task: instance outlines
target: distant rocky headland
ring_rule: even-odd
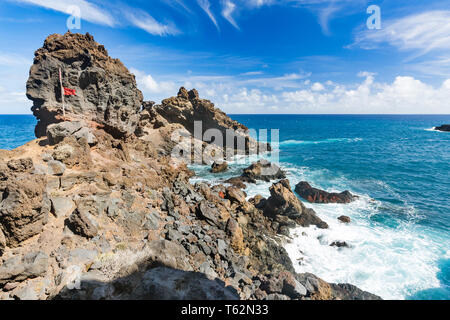
[[[289,229],[299,226],[329,227],[295,195],[282,169],[264,160],[253,164],[231,182],[218,185],[203,183],[192,184],[188,181],[194,174],[184,162],[173,158],[173,133],[178,130],[189,136],[194,134],[196,121],[202,121],[203,130],[212,128],[224,133],[232,129],[245,143],[232,145],[233,153],[243,150],[247,153],[270,150],[270,145],[257,143],[247,135],[247,127],[231,119],[211,102],[201,98],[196,90],[180,89],[177,96],[163,100],[160,105],[144,100],[133,76],[120,60],[109,57],[107,50],[90,35],[68,33],[50,35],[36,52],[27,85],[27,96],[33,103],[32,111],[38,122],[35,131],[36,139],[12,151],[0,150],[0,299],[206,299],[272,299],[276,300],[381,299],[350,284],[331,284],[310,273],[297,274],[283,245],[289,235]],[[349,194],[326,194],[303,183],[301,190],[312,195],[310,200],[325,202],[350,202],[354,197]],[[241,186],[261,180],[273,180],[268,199],[258,196],[248,200]],[[227,169],[226,161],[216,161],[211,170],[218,173]],[[64,112],[62,108],[62,86],[76,91],[76,95],[65,96]],[[197,148],[207,149],[214,141],[197,141]],[[261,175],[262,169],[272,169],[273,175]],[[211,165],[211,159],[203,159],[204,165]],[[350,223],[349,218],[339,217],[343,222]]]
[[[450,132],[450,124],[445,124],[434,128],[434,130],[441,131]]]

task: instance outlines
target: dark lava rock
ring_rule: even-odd
[[[273,184],[270,188],[271,195],[267,200],[266,206],[264,209],[264,214],[273,218],[278,215],[286,216],[293,220],[302,226],[307,227],[311,225],[315,225],[320,228],[328,228],[328,225],[318,217],[312,209],[306,208],[302,202],[298,199],[292,191],[288,180],[281,180],[280,182]]]
[[[37,50],[27,83],[27,97],[33,101],[32,111],[39,121],[35,129],[36,137],[46,136],[47,125],[62,121],[62,105],[59,78],[59,68],[62,72],[63,86],[76,90],[76,96],[65,96],[66,118],[91,120],[101,124],[112,134],[117,137],[128,136],[134,132],[143,100],[143,95],[136,85],[135,76],[129,72],[120,60],[111,58],[103,45],[98,44],[90,34],[82,35],[69,32],[63,35],[55,34],[49,36],[45,41],[43,47]]]
[[[296,193],[306,200],[312,203],[349,203],[355,200],[358,197],[353,195],[348,191],[345,191],[341,193],[331,193],[315,188],[311,187],[309,183],[302,181],[296,185],[295,189]]]
[[[350,217],[342,215],[343,216],[338,217],[338,220],[344,223],[350,223],[351,221]]]
[[[330,246],[338,247],[339,248],[344,247],[349,248],[350,246],[349,244],[344,241],[335,241],[331,243]]]
[[[446,124],[438,127],[435,127],[435,130],[441,131],[450,132],[450,124]]]
[[[266,160],[261,160],[254,163],[244,170],[242,176],[250,180],[260,180],[268,182],[272,180],[281,179],[287,178],[285,174],[280,167]]]

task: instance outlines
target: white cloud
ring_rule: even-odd
[[[181,33],[174,25],[170,24],[163,24],[159,22],[146,12],[141,11],[137,11],[135,13],[127,12],[126,15],[127,19],[135,26],[149,33],[149,34],[161,36],[174,35]]]
[[[442,11],[430,11],[418,14],[411,15],[401,18],[383,22],[383,28],[380,30],[365,30],[357,34],[354,45],[368,49],[377,48],[386,43],[404,51],[413,51],[418,56],[423,55],[432,51],[446,51],[450,50],[450,10]]]
[[[450,79],[445,80],[441,85],[432,86],[412,77],[404,76],[398,76],[390,83],[377,82],[373,73],[362,72],[358,75],[363,77],[361,82],[350,85],[327,81],[327,86],[317,82],[312,84],[308,81],[297,82],[297,88],[286,87],[282,90],[278,90],[278,83],[260,85],[259,83],[250,83],[235,77],[227,77],[212,79],[205,77],[190,78],[181,79],[173,88],[183,85],[189,88],[198,88],[200,96],[211,100],[219,107],[228,113],[288,113],[337,114],[341,113],[360,114],[438,114],[449,113],[448,101],[450,101]],[[172,95],[177,91],[173,90]]]
[[[316,82],[312,85],[311,90],[314,91],[321,91],[325,90],[325,88],[321,83],[317,82]]]
[[[175,94],[178,88],[176,83],[172,81],[156,81],[153,76],[142,71],[133,68],[129,71],[136,76],[136,80],[138,85],[138,88],[142,90],[144,94],[145,100],[160,100],[166,98]]]
[[[225,19],[237,29],[240,29],[236,22],[232,16],[232,15],[236,8],[236,5],[232,2],[229,0],[225,0],[223,3],[223,7],[222,14]]]
[[[116,23],[115,19],[107,12],[96,5],[89,2],[85,0],[67,0],[63,1],[59,0],[15,0],[16,2],[20,2],[39,6],[61,12],[68,13],[70,6],[76,6],[80,8],[81,12],[81,18],[87,21],[91,22],[105,25],[110,26],[114,26]]]
[[[389,114],[416,113],[420,114],[435,113],[448,113],[450,109],[447,104],[450,98],[450,79],[444,81],[440,87],[434,87],[412,77],[403,76],[399,76],[391,83],[380,83],[376,82],[372,74],[367,74],[363,82],[353,87],[336,84],[329,90],[322,91],[306,90],[307,89],[282,93],[283,101],[297,113],[382,113]]]
[[[214,24],[219,31],[219,26],[217,21],[215,17],[210,8],[211,6],[210,2],[207,0],[197,0],[198,5],[202,8],[202,9],[208,16]]]

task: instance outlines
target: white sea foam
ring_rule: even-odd
[[[364,140],[361,138],[331,138],[333,139],[315,140],[287,140],[280,142],[280,145],[284,146],[293,145],[304,145],[319,144],[328,143],[345,142],[349,143],[354,142],[358,142]]]
[[[431,237],[432,233],[414,222],[414,218],[420,219],[414,207],[404,201],[398,208],[391,207],[387,204],[373,200],[369,195],[359,194],[361,199],[349,204],[305,204],[315,210],[319,217],[328,223],[329,229],[324,230],[313,227],[307,228],[300,227],[291,231],[292,241],[285,246],[297,272],[311,272],[329,282],[354,284],[364,290],[377,294],[386,299],[403,299],[419,291],[441,286],[437,276],[439,269],[437,263],[443,252],[449,252],[446,240],[438,241]],[[326,170],[313,170],[284,163],[282,168],[287,170],[292,190],[299,181],[304,180],[328,191],[341,191],[348,188],[353,193],[357,193],[348,186],[371,183],[372,187],[398,199],[400,198],[389,185],[381,181],[349,181],[344,177],[335,177]],[[243,166],[230,162],[230,172],[219,176],[210,174],[205,166],[196,168],[201,176],[193,181],[207,180],[217,184],[229,177],[239,175]],[[400,210],[409,217],[396,224],[388,226],[376,220],[378,215]],[[273,182],[259,182],[255,184],[248,184],[246,191],[249,198],[259,194],[265,197],[270,196],[269,188]],[[334,241],[346,241],[352,248],[338,248],[329,246]],[[349,216],[353,221],[349,224],[343,224],[336,219],[341,215]],[[258,156],[251,160],[258,160]]]
[[[372,199],[367,195],[360,195],[360,199],[350,204],[305,204],[314,209],[320,218],[329,223],[329,229],[323,230],[315,227],[305,228],[300,227],[291,231],[293,240],[285,246],[297,272],[311,272],[329,282],[338,283],[350,283],[370,292],[377,294],[386,299],[404,299],[418,291],[439,286],[437,262],[441,253],[446,247],[444,242],[441,247],[437,247],[435,241],[426,235],[427,233],[411,222],[403,222],[396,227],[386,226],[370,219],[380,213],[380,209],[387,206]],[[313,183],[322,180],[327,174],[326,170],[311,171],[306,168],[300,168],[290,167],[288,176],[292,189],[300,180],[306,180]],[[260,194],[266,197],[270,195],[268,189],[272,183],[258,183],[247,188],[248,197]],[[352,248],[338,248],[329,246],[334,241],[346,241]],[[407,214],[413,216],[417,215],[415,208],[405,203],[402,206]],[[349,216],[353,221],[349,224],[343,224],[336,219],[342,215]],[[343,177],[332,183],[338,188],[344,187],[348,182]],[[340,191],[332,188],[327,191]]]

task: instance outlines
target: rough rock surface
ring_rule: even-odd
[[[45,136],[47,125],[61,121],[62,105],[59,81],[59,69],[62,69],[63,86],[76,90],[76,96],[66,96],[66,118],[91,120],[104,126],[113,134],[117,136],[128,135],[134,132],[138,119],[138,114],[142,105],[143,97],[141,91],[137,88],[135,78],[119,60],[111,58],[103,45],[98,44],[91,35],[73,34],[69,32],[63,35],[55,34],[48,37],[45,41],[43,47],[36,51],[34,61],[27,84],[27,96],[33,103],[32,111],[39,121],[35,132],[37,137]]]
[[[306,200],[312,203],[349,203],[355,200],[358,197],[353,195],[348,191],[344,191],[340,193],[331,193],[315,188],[311,187],[309,183],[302,181],[296,185],[295,189],[296,193]]]
[[[291,226],[313,224],[323,227],[323,222],[296,198],[286,180],[272,185],[270,199],[256,197],[248,201],[246,193],[237,188],[203,183],[192,184],[189,180],[193,174],[182,161],[176,161],[169,156],[173,144],[170,140],[172,131],[191,126],[196,117],[189,111],[196,110],[214,126],[224,129],[228,127],[245,128],[227,117],[208,102],[198,98],[196,91],[180,90],[179,96],[163,103],[170,110],[162,111],[152,103],[145,103],[139,115],[139,124],[134,131],[134,118],[140,107],[140,92],[135,88],[134,78],[121,63],[108,57],[104,48],[93,41],[92,36],[67,34],[50,36],[42,49],[38,50],[27,87],[29,97],[34,101],[34,113],[40,120],[36,130],[39,135],[49,134],[12,151],[0,150],[0,299],[283,299],[365,299],[378,298],[348,285],[332,285],[310,274],[297,274],[283,244]],[[60,118],[55,72],[59,66],[64,67],[66,85],[80,90],[79,95],[68,100],[67,119]],[[95,138],[95,143],[90,143],[88,133]]]
[[[211,166],[211,172],[214,173],[219,173],[227,171],[228,167],[228,163],[225,161],[215,161]]]
[[[434,128],[436,129],[434,130],[443,131],[450,132],[450,124],[444,124],[446,125],[442,125]]]
[[[261,160],[252,164],[248,168],[244,169],[242,176],[250,180],[260,180],[268,182],[272,180],[283,179],[287,178],[282,169],[277,165],[266,160]]]
[[[244,169],[242,175],[237,177],[233,177],[224,181],[224,182],[232,185],[241,189],[246,187],[245,183],[255,183],[259,180],[268,182],[272,180],[285,179],[286,175],[285,173],[279,166],[264,159],[258,161],[253,163],[248,167]]]
[[[338,219],[340,221],[343,223],[350,223],[351,221],[350,217],[342,215],[343,216],[339,216]]]
[[[312,209],[306,208],[302,202],[298,199],[292,191],[288,180],[281,180],[281,181],[272,185],[270,189],[271,196],[267,200],[264,210],[265,214],[271,217],[275,217],[279,216],[283,217],[287,217],[295,221],[302,226],[307,227],[311,225],[315,225],[320,228],[328,228],[327,223],[321,220]]]

